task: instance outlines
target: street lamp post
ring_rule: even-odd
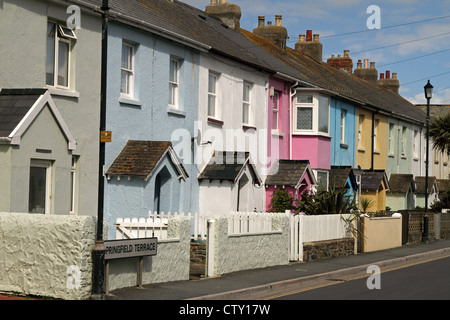
[[[428,200],[429,192],[428,188],[429,160],[429,129],[430,123],[429,125],[430,119],[430,101],[432,97],[433,91],[433,87],[428,79],[428,83],[424,86],[425,97],[427,100],[427,106],[426,129],[426,153],[425,188],[425,205],[424,224],[424,228],[422,238],[422,242],[428,243],[428,224],[429,220],[428,213]]]

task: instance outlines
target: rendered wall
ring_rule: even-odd
[[[189,280],[190,254],[190,219],[183,217],[177,217],[169,220],[168,227],[168,239],[162,240],[158,240],[157,255],[143,258],[143,277],[142,279],[143,285],[148,284],[176,281]],[[139,258],[129,258],[131,259],[111,260],[110,264],[109,290],[137,286]]]
[[[399,217],[377,218],[372,218],[364,217],[362,223],[363,227],[362,231],[363,235],[363,252],[369,252],[383,250],[402,246],[402,217],[400,214]]]
[[[92,269],[91,252],[95,243],[95,218],[87,216],[39,215],[16,213],[0,213],[0,291],[70,300],[79,300],[89,298],[91,293]]]
[[[218,275],[243,270],[253,269],[279,265],[287,265],[289,262],[288,249],[289,241],[289,217],[281,213],[278,217],[274,217],[272,221],[272,230],[278,230],[270,232],[258,234],[250,234],[228,235],[228,222],[227,218],[220,217],[215,219],[214,256],[214,274]]]

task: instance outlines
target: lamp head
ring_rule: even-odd
[[[427,83],[424,88],[425,94],[426,99],[430,99],[432,98],[433,90],[434,87],[431,84],[429,80],[428,79],[428,83]]]

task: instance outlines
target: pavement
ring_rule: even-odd
[[[298,262],[283,266],[279,266],[235,272],[216,277],[146,285],[142,288],[133,287],[111,291],[109,295],[103,297],[104,300],[244,300],[263,299],[289,290],[316,286],[327,281],[337,281],[363,275],[370,276],[367,272],[368,266],[373,265],[380,267],[381,272],[400,267],[405,264],[413,264],[445,256],[450,256],[450,239],[444,240],[429,241],[429,243],[409,244],[397,248],[342,257],[321,261],[308,263]]]

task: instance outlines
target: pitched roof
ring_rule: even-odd
[[[359,170],[353,169],[354,173],[357,174],[361,175],[361,189],[364,190],[369,190],[374,191],[379,189],[383,182],[384,182],[386,189],[386,190],[390,189],[389,181],[388,180],[386,174],[384,170],[376,170],[372,171],[368,170]]]
[[[372,84],[344,71],[335,68],[323,62],[314,59],[291,48],[284,50],[278,47],[267,39],[245,30],[240,31],[256,44],[304,75],[308,82],[315,84],[319,87],[327,90],[331,93],[357,102],[369,107],[380,109],[389,113],[393,116],[409,119],[424,124],[426,120],[426,115],[420,110],[404,98],[378,85]]]
[[[121,152],[114,161],[106,173],[109,176],[134,176],[141,177],[147,180],[153,173],[158,164],[160,163],[165,155],[169,154],[171,160],[184,179],[185,179],[189,176],[183,166],[179,161],[174,151],[173,151],[171,142],[163,141],[151,141],[129,140]]]
[[[242,174],[244,168],[248,165],[251,169],[255,181],[260,185],[261,181],[256,170],[250,160],[250,152],[222,151],[215,151],[209,162],[198,177],[199,180],[209,179],[210,180],[225,180],[237,182]]]
[[[389,179],[390,191],[392,193],[400,193],[404,194],[408,193],[409,190],[411,186],[413,187],[413,191],[415,191],[415,185],[414,178],[412,174],[391,174]]]
[[[439,193],[444,193],[450,190],[450,179],[437,179],[437,181],[439,189]]]
[[[416,183],[416,193],[419,194],[424,194],[425,192],[425,182],[426,180],[424,176],[417,176],[415,177]],[[432,176],[430,177],[428,177],[428,188],[430,189],[430,193],[433,189],[433,187],[436,187],[436,192],[438,191],[437,188],[437,182],[436,177]]]
[[[51,96],[47,89],[35,89],[31,88],[23,89],[2,89],[0,93],[0,138],[5,141],[13,145],[20,145],[22,137],[44,107],[48,106],[63,134],[68,142],[68,147],[71,151],[76,149],[76,142]]]
[[[313,184],[316,184],[315,178],[311,171],[310,164],[309,160],[280,160],[272,166],[269,174],[266,179],[265,184],[268,185],[277,185],[292,186],[296,187],[301,181],[302,177],[306,174],[310,174]]]
[[[0,93],[0,137],[8,137],[22,120],[41,95],[42,95],[48,90],[42,89],[2,89]]]
[[[331,167],[331,169],[329,172],[329,184],[332,185],[337,188],[343,188],[349,178],[352,185],[350,187],[355,190],[358,188],[354,175],[353,170],[349,167]]]

